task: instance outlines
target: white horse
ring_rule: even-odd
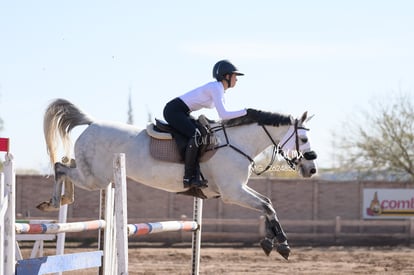
[[[73,203],[73,184],[87,190],[96,190],[105,188],[109,182],[113,182],[112,161],[114,153],[126,153],[126,177],[154,188],[176,193],[188,191],[184,188],[182,180],[184,168],[182,163],[174,163],[157,160],[151,156],[149,148],[151,138],[145,130],[141,130],[131,125],[95,120],[67,100],[57,99],[48,106],[44,118],[44,132],[49,156],[52,164],[55,164],[55,180],[53,196],[50,201],[39,204],[38,208],[45,211],[57,210],[61,204]],[[292,167],[300,172],[303,177],[310,177],[317,172],[315,163],[316,155],[311,149],[304,124],[307,118],[306,112],[298,119],[276,113],[265,112],[249,109],[247,116],[212,124],[220,144],[214,155],[207,161],[200,163],[201,171],[208,181],[208,187],[201,190],[205,198],[220,198],[225,202],[260,211],[266,216],[266,236],[260,243],[267,256],[275,248],[287,260],[291,249],[287,242],[287,237],[280,224],[275,210],[270,199],[258,193],[247,185],[250,174],[255,167],[253,159],[270,146],[274,147],[274,153],[281,153]],[[66,157],[71,157],[70,131],[78,125],[90,125],[79,135],[74,147],[76,162],[66,163],[57,162],[57,151],[60,140],[66,151]],[[295,157],[289,158],[286,152],[297,152]],[[65,183],[65,194],[61,196],[62,183]]]

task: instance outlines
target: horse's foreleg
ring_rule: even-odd
[[[290,251],[287,241],[287,237],[280,224],[270,199],[259,193],[246,185],[239,189],[225,190],[228,192],[221,192],[223,201],[236,204],[263,212],[266,216],[266,236],[260,243],[266,255],[269,255],[276,245],[276,250],[286,259],[288,258]],[[232,185],[233,188],[236,185]]]
[[[270,199],[254,190],[248,186],[244,187],[258,197],[264,202],[264,211],[266,215],[265,225],[266,229],[266,234],[265,238],[260,243],[260,244],[266,255],[270,255],[270,254],[274,247],[276,240],[276,250],[287,260],[290,253],[290,248],[287,242],[287,237],[279,221],[274,208]]]
[[[259,242],[266,255],[269,255],[275,246],[276,241],[276,250],[286,259],[288,259],[290,252],[290,248],[287,241],[287,237],[281,226],[281,225],[276,216],[273,217],[273,219],[269,219],[266,215],[265,226],[266,224],[266,235],[264,239]]]
[[[275,246],[276,242],[276,249],[278,253],[286,259],[288,259],[290,252],[290,248],[287,241],[287,236],[282,227],[279,221],[275,211],[272,205],[270,200],[266,198],[266,202],[264,205],[266,216],[265,224],[266,226],[266,235],[264,239],[260,243],[260,244],[266,255],[269,255]]]

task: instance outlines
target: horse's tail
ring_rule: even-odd
[[[93,123],[93,119],[82,111],[72,103],[64,99],[55,99],[47,108],[44,117],[44,123],[43,121],[45,139],[48,153],[52,164],[57,162],[58,139],[59,137],[66,155],[65,156],[69,158],[71,153],[71,140],[69,135],[71,130],[76,126],[89,124]]]

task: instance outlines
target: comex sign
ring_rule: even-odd
[[[410,218],[414,216],[414,189],[363,189],[363,219],[397,219]]]

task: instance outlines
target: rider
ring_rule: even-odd
[[[175,129],[188,138],[188,142],[185,153],[185,166],[183,182],[185,187],[198,187],[202,188],[207,187],[207,180],[201,179],[198,171],[199,167],[198,157],[199,149],[196,140],[200,133],[193,121],[191,120],[190,113],[204,108],[215,108],[218,114],[221,119],[229,119],[246,115],[246,110],[242,109],[237,111],[227,111],[224,106],[224,94],[227,89],[235,86],[237,81],[237,76],[245,75],[238,71],[236,67],[228,60],[221,60],[216,63],[213,68],[213,76],[216,80],[188,92],[172,100],[166,104],[163,114],[166,121]]]

